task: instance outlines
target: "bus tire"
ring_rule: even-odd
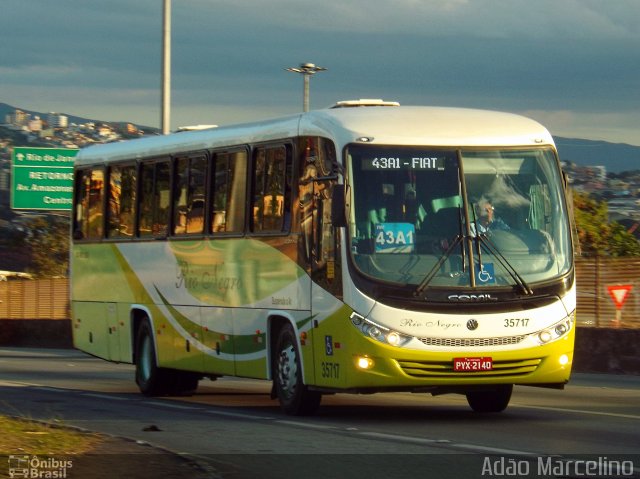
[[[506,409],[509,403],[514,385],[501,385],[491,389],[483,389],[476,391],[471,391],[466,393],[467,402],[474,412],[485,413],[490,413],[501,412]]]
[[[167,393],[171,380],[171,371],[157,366],[156,357],[156,351],[154,343],[153,332],[148,319],[144,319],[141,323],[136,336],[136,353],[135,376],[136,382],[142,394],[149,396],[159,396]]]
[[[300,355],[294,330],[291,324],[286,324],[279,332],[276,344],[274,363],[274,388],[282,410],[286,413],[292,415],[310,415],[317,411],[321,401],[321,394],[317,391],[310,390],[303,382]]]

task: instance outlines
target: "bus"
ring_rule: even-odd
[[[551,135],[541,124],[516,114],[469,109],[346,102],[327,108],[276,119],[92,146],[81,150],[75,160],[71,263],[72,326],[75,348],[109,361],[135,364],[135,379],[142,394],[151,396],[193,394],[201,379],[231,376],[272,381],[272,396],[289,415],[313,414],[325,394],[397,391],[464,394],[470,407],[476,412],[500,412],[508,406],[514,384],[563,389],[570,376],[574,348],[576,296],[572,225],[568,189]]]

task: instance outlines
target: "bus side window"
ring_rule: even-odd
[[[170,166],[168,161],[161,162],[156,165],[156,186],[154,200],[154,233],[158,236],[166,236],[168,232],[170,203]]]
[[[78,183],[76,198],[76,211],[74,231],[74,239],[101,239],[103,234],[103,209],[104,187],[104,172],[100,169],[79,171],[80,179]]]
[[[135,165],[128,165],[124,166],[114,166],[109,169],[109,189],[107,215],[107,237],[112,238],[132,238],[134,235],[134,225],[136,198],[136,169]]]
[[[173,203],[173,210],[174,214],[173,223],[173,234],[182,234],[186,233],[186,228],[188,204],[189,163],[188,158],[178,158],[174,164],[174,180]]]
[[[177,159],[175,163],[173,206],[174,217],[173,228],[173,234],[204,233],[204,213],[206,186],[207,159],[203,156],[189,158],[185,157]]]
[[[290,183],[291,159],[285,146],[261,148],[256,149],[254,160],[252,211],[252,223],[251,228],[252,232],[281,232],[289,227],[285,220],[290,217]]]
[[[139,219],[139,235],[142,237],[149,237],[166,236],[168,230],[170,198],[170,169],[169,160],[151,163],[143,163],[141,170],[141,177]]]
[[[73,226],[73,239],[78,240],[84,239],[85,233],[85,212],[87,207],[86,200],[87,198],[85,189],[86,173],[84,170],[78,170],[75,174],[75,190],[74,203]]]
[[[155,178],[155,164],[142,164],[140,172],[140,180],[139,217],[139,236],[144,237],[151,236],[153,231],[153,201]]]
[[[216,154],[213,161],[214,166],[212,195],[211,226],[212,233],[243,233],[246,203],[246,188],[247,152],[243,150],[235,152]]]

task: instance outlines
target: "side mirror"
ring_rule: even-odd
[[[331,213],[332,225],[335,227],[346,227],[347,225],[344,185],[338,184],[334,184],[332,191]]]

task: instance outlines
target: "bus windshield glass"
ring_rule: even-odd
[[[411,287],[509,287],[533,284],[562,276],[570,270],[572,252],[560,171],[554,151],[548,147],[521,149],[442,149],[402,146],[351,145],[347,151],[350,199],[349,234],[351,257],[356,269],[371,280]]]

